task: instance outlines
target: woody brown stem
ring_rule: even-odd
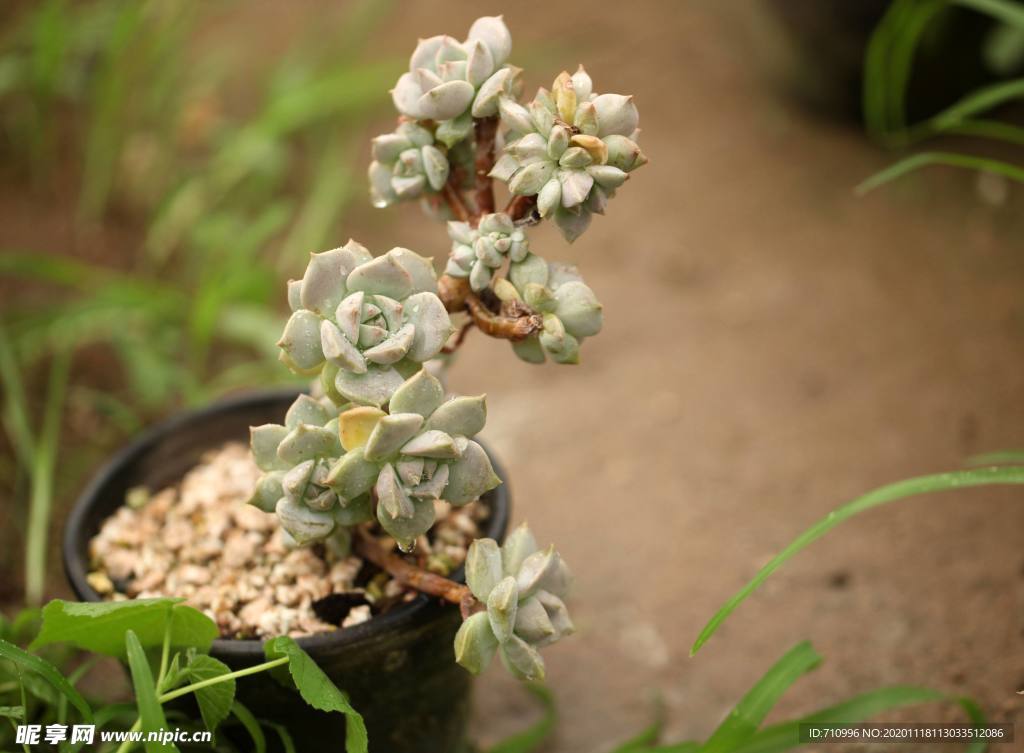
[[[528,219],[532,220],[537,201],[537,196],[514,196],[506,206],[505,213],[509,215],[514,222],[520,222]]]
[[[470,220],[471,214],[460,193],[450,179],[442,189],[441,194],[447,204],[458,220],[465,222]]]
[[[495,212],[495,200],[492,180],[489,174],[494,165],[495,155],[495,143],[497,132],[498,120],[496,116],[474,119],[476,148],[475,153],[475,198],[477,210],[477,219],[484,214]]]
[[[364,528],[355,528],[353,542],[354,550],[365,559],[385,571],[402,584],[426,594],[437,597],[459,606],[465,617],[475,611],[477,601],[467,586],[417,567],[398,554],[387,550]]]

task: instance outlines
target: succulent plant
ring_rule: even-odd
[[[345,452],[325,476],[324,483],[342,499],[359,499],[372,490],[377,502],[377,518],[383,528],[406,550],[433,525],[435,515],[434,500],[443,499],[456,506],[465,505],[500,483],[483,448],[471,438],[484,427],[486,419],[485,397],[456,397],[445,402],[441,382],[424,369],[407,379],[391,396],[388,413],[373,407],[360,406],[342,412],[338,418],[341,444]]]
[[[496,294],[504,301],[521,300],[543,316],[543,330],[527,339],[512,343],[513,351],[523,360],[533,363],[543,363],[547,355],[557,363],[574,364],[579,362],[579,347],[585,338],[599,333],[603,324],[602,306],[574,266],[547,262],[536,254],[529,254],[521,261],[510,265],[508,279],[499,280],[495,287]]]
[[[502,97],[499,106],[502,121],[510,131],[504,153],[494,166],[490,175],[507,182],[512,194],[537,197],[537,208],[541,218],[552,218],[568,241],[574,241],[588,227],[593,213],[603,214],[608,200],[628,177],[628,173],[646,163],[647,159],[636,143],[639,115],[631,97],[617,94],[594,94],[590,77],[581,65],[575,74],[562,73],[555,79],[551,91],[541,88],[532,102],[524,107],[509,97]]]
[[[450,167],[447,155],[434,144],[434,135],[430,130],[412,122],[402,122],[393,133],[375,137],[372,143],[372,161],[368,170],[372,201],[375,207],[386,207],[399,201],[418,198],[425,193],[440,191],[448,179]]]
[[[347,402],[378,407],[386,403],[406,377],[418,370],[420,364],[437,355],[453,330],[446,309],[436,294],[437,282],[430,260],[401,247],[375,258],[361,245],[351,240],[344,247],[312,255],[302,280],[289,282],[289,302],[293,312],[278,343],[282,361],[298,374],[320,375],[325,392],[339,405]]]
[[[343,450],[339,435],[339,424],[336,407],[326,398],[317,399],[307,395],[300,395],[287,412],[284,425],[267,424],[251,428],[251,446],[255,462],[264,473],[257,483],[250,503],[267,512],[275,512],[286,534],[286,543],[302,546],[329,537],[339,524],[349,526],[370,518],[369,495],[357,500],[341,499],[325,482],[332,465]]]
[[[455,638],[455,656],[458,663],[474,674],[482,673],[497,651],[508,669],[519,678],[535,681],[544,679],[545,664],[537,650],[575,632],[565,604],[572,578],[567,567],[553,547],[540,551],[532,534],[525,524],[515,530],[500,548],[493,539],[478,539],[471,544],[466,561],[467,584],[473,595],[487,609],[472,614],[464,620]]]
[[[467,137],[473,130],[472,118],[496,115],[500,97],[516,92],[519,70],[506,64],[512,45],[511,35],[501,16],[478,18],[471,27],[467,39],[461,43],[446,34],[420,40],[410,59],[409,70],[401,76],[392,92],[393,103],[401,114],[417,120],[428,120],[443,124],[439,139],[449,144]]]
[[[483,214],[476,228],[466,222],[448,222],[448,234],[452,241],[452,247],[446,273],[454,277],[468,277],[473,291],[480,291],[489,285],[495,271],[501,268],[507,260],[520,263],[530,250],[524,229],[516,227],[509,215],[502,213]]]

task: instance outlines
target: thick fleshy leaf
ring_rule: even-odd
[[[434,500],[440,498],[448,481],[450,470],[449,465],[445,464],[437,467],[429,479],[414,487],[411,491],[412,496],[421,499],[429,499]]]
[[[535,597],[543,607],[555,631],[552,639],[556,640],[569,635],[575,632],[575,627],[570,617],[567,609],[562,599],[548,591],[539,590]]]
[[[482,84],[472,102],[471,113],[474,118],[490,117],[497,114],[499,102],[502,97],[510,93],[514,86],[516,77],[519,73],[519,69],[508,66],[499,69]]]
[[[647,163],[647,158],[636,143],[631,139],[625,136],[611,135],[602,139],[608,148],[608,157],[607,164],[618,168],[624,171],[629,172]]]
[[[436,139],[450,149],[457,143],[467,138],[473,132],[473,121],[471,113],[467,112],[457,118],[443,121],[438,126],[435,133]]]
[[[403,382],[401,374],[393,367],[381,367],[373,366],[364,374],[356,374],[342,370],[337,375],[335,379],[335,386],[339,394],[349,401],[362,405],[378,407],[388,402],[392,395]]]
[[[538,161],[521,168],[514,173],[508,183],[510,192],[519,195],[535,195],[554,174],[555,168],[554,163],[546,161]]]
[[[554,217],[556,226],[557,226],[566,240],[571,243],[583,234],[590,225],[592,218],[592,214],[584,208],[578,208],[579,211],[568,210],[563,207],[556,211]]]
[[[562,198],[562,192],[561,181],[556,178],[552,178],[543,186],[538,195],[537,204],[538,210],[542,218],[547,218],[560,206]]]
[[[526,134],[533,133],[534,124],[529,112],[526,108],[509,98],[501,98],[498,105],[501,121],[515,132]]]
[[[378,408],[362,406],[347,410],[339,415],[339,431],[341,444],[345,450],[350,452],[365,445],[378,421],[388,414]]]
[[[469,82],[456,80],[443,83],[425,92],[416,103],[419,118],[423,119],[442,120],[452,119],[464,113],[473,101],[477,91]]]
[[[520,359],[529,363],[538,364],[542,364],[546,361],[546,356],[537,336],[535,335],[524,340],[512,342],[511,345],[514,352]]]
[[[538,550],[536,539],[525,523],[517,527],[506,539],[502,547],[502,561],[503,571],[506,576],[514,576],[518,574],[522,565],[526,558]]]
[[[521,679],[537,682],[542,681],[545,675],[545,666],[542,658],[536,650],[517,636],[513,636],[501,646],[502,656],[507,667],[515,675]]]
[[[468,40],[478,40],[484,43],[490,51],[495,65],[501,66],[508,58],[511,52],[512,40],[510,32],[503,20],[503,16],[499,15],[478,18],[471,26],[468,35]]]
[[[281,484],[286,471],[280,470],[267,473],[257,481],[248,503],[266,512],[273,512],[279,499],[285,494]]]
[[[325,428],[312,426],[305,424],[300,424],[284,438],[278,448],[278,454],[280,458],[291,465],[299,463],[312,458],[323,457],[337,457],[343,451],[337,434]]]
[[[423,417],[416,413],[393,413],[380,419],[377,423],[368,439],[364,448],[364,454],[367,460],[380,461],[396,454],[401,447],[414,437],[423,425],[424,421]]]
[[[410,550],[417,537],[427,532],[435,521],[435,510],[434,503],[429,500],[417,500],[413,502],[414,512],[412,518],[392,518],[386,513],[381,505],[377,505],[377,517],[385,531],[396,539],[400,547],[406,550]]]
[[[415,336],[415,327],[411,324],[406,324],[378,344],[366,350],[363,354],[368,361],[383,365],[389,365],[399,361],[406,356],[413,344]]]
[[[490,48],[480,41],[467,44],[470,48],[467,62],[466,77],[468,82],[474,87],[480,87],[495,70],[495,62]]]
[[[405,492],[397,473],[392,464],[385,464],[381,470],[375,485],[375,491],[379,506],[390,519],[410,519],[414,513],[414,509],[412,501]]]
[[[408,486],[414,486],[420,483],[423,475],[425,462],[423,458],[403,458],[395,464],[396,470],[403,483]]]
[[[499,643],[503,643],[511,637],[515,623],[519,597],[515,578],[510,576],[499,581],[491,590],[486,601],[488,618],[493,632]]]
[[[353,261],[352,255],[341,248],[312,254],[303,278],[300,296],[302,307],[322,316],[329,316],[346,294],[345,279],[352,267]]]
[[[285,470],[290,466],[278,457],[277,450],[280,444],[289,433],[288,427],[277,424],[265,424],[260,426],[250,427],[250,445],[256,465],[263,471]]]
[[[423,362],[432,358],[438,354],[453,331],[450,319],[444,305],[434,292],[421,292],[410,296],[403,302],[405,322],[415,325],[415,335],[407,356],[414,361]]]
[[[483,494],[499,485],[501,481],[494,471],[487,454],[479,444],[469,440],[460,458],[451,463],[448,484],[444,493],[444,499],[456,506],[461,506],[477,499]]]
[[[629,177],[627,173],[619,168],[611,165],[595,165],[587,168],[587,172],[593,177],[595,182],[605,189],[611,191],[621,186]]]
[[[558,287],[553,293],[557,304],[555,313],[561,321],[567,332],[577,338],[593,336],[600,332],[603,322],[602,307],[591,289],[583,283],[572,281]]]
[[[310,480],[314,470],[315,464],[315,460],[307,460],[298,464],[285,473],[282,479],[282,488],[286,496],[296,499],[300,498],[304,494],[306,487]]]
[[[596,97],[592,102],[597,112],[598,128],[598,136],[618,135],[629,137],[637,130],[639,117],[638,111],[630,96],[615,94],[603,94]]]
[[[512,284],[521,292],[531,283],[546,285],[549,277],[549,266],[545,260],[536,254],[530,254],[521,262],[510,265],[508,277]]]
[[[477,612],[466,619],[460,627],[456,635],[454,643],[456,662],[475,675],[479,674],[488,666],[498,648],[498,643],[491,628],[487,614],[483,612]]]
[[[440,459],[451,459],[459,457],[459,450],[453,437],[441,431],[435,430],[429,430],[423,432],[401,447],[401,454],[417,457]]]
[[[295,400],[286,413],[285,424],[287,428],[292,429],[301,423],[318,426],[322,426],[330,420],[331,416],[327,408],[318,400],[306,394],[302,394]]]
[[[313,510],[323,512],[331,510],[335,505],[338,500],[337,493],[330,489],[324,489],[314,496],[310,496],[310,493],[303,497],[302,502],[308,507]]]
[[[479,292],[487,288],[493,275],[493,269],[483,262],[478,260],[473,263],[469,277],[471,289],[475,292]]]
[[[514,629],[515,634],[519,636],[529,643],[534,644],[548,640],[555,635],[556,631],[544,607],[536,597],[526,599],[519,604]]]
[[[342,369],[359,374],[366,372],[367,368],[366,359],[333,322],[325,318],[321,323],[321,339],[323,354],[326,359]]]
[[[320,336],[320,318],[311,311],[302,309],[292,314],[287,323],[281,338],[277,344],[286,355],[291,363],[301,370],[313,370],[323,363],[324,359]]]
[[[401,75],[395,87],[391,91],[393,102],[397,110],[404,115],[411,117],[419,117],[418,105],[422,90],[415,76],[410,71]]]
[[[396,413],[416,413],[428,418],[444,400],[444,390],[439,380],[425,369],[421,369],[395,390],[390,403],[390,410]]]
[[[516,576],[517,585],[522,598],[527,598],[542,588],[546,580],[558,571],[560,557],[552,546],[545,550],[535,552],[527,557],[523,562]]]
[[[355,447],[340,458],[332,467],[324,483],[336,491],[343,501],[354,500],[369,491],[375,483],[380,471],[379,465],[365,459],[363,447]]]
[[[567,169],[576,170],[588,167],[592,165],[594,161],[589,152],[581,147],[577,146],[570,146],[562,155],[559,160],[560,167]]]
[[[347,284],[350,290],[383,295],[400,300],[409,295],[413,288],[412,278],[393,253],[389,252],[355,268],[349,275],[347,279]]]
[[[450,167],[447,157],[438,149],[432,145],[422,147],[422,158],[424,173],[431,188],[435,191],[440,191],[447,181]]]
[[[457,397],[441,405],[430,417],[425,428],[439,430],[451,435],[457,435],[472,437],[482,430],[486,422],[486,400],[484,395],[473,397]]]
[[[335,507],[332,513],[338,525],[349,527],[372,520],[373,514],[371,500],[369,494],[364,494],[352,500],[343,503]]]
[[[465,564],[466,582],[475,597],[481,601],[485,602],[493,589],[503,578],[502,553],[495,540],[488,538],[474,540],[470,545],[468,550]]]
[[[293,279],[288,281],[287,286],[287,298],[290,310],[293,312],[301,308],[301,293],[302,281]]]
[[[315,511],[302,504],[283,497],[276,506],[276,513],[283,527],[295,540],[297,544],[301,546],[324,539],[332,533],[336,524],[335,520],[331,513]]]
[[[587,197],[594,183],[594,179],[588,172],[581,170],[561,170],[558,175],[562,188],[561,194],[563,207],[570,208],[581,204]]]

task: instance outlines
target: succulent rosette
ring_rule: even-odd
[[[350,526],[371,518],[368,494],[357,500],[341,499],[325,482],[335,461],[344,451],[340,440],[337,408],[326,398],[314,398],[308,395],[300,395],[288,410],[283,425],[267,424],[251,428],[251,446],[255,462],[264,473],[257,483],[250,503],[267,512],[275,512],[287,536],[286,542],[300,546],[325,539],[335,532],[337,525]]]
[[[495,271],[503,266],[507,260],[514,262],[521,262],[529,252],[529,246],[524,229],[515,226],[511,218],[505,213],[484,214],[475,228],[468,222],[448,222],[448,233],[453,245],[445,272],[454,277],[468,278],[472,289],[479,292],[489,285]]]
[[[471,502],[500,483],[483,448],[471,438],[483,428],[486,421],[485,397],[455,397],[446,401],[440,381],[423,369],[403,383],[392,395],[387,413],[377,408],[362,406],[343,411],[338,418],[340,441],[345,453],[326,474],[323,482],[342,499],[360,499],[372,490],[377,502],[377,517],[382,527],[406,550],[433,525],[435,517],[434,500],[442,499],[458,507]]]
[[[297,374],[319,375],[326,394],[340,405],[347,402],[377,407],[384,405],[407,377],[440,352],[453,329],[446,310],[437,295],[436,276],[430,260],[402,247],[375,258],[362,246],[352,240],[344,247],[312,255],[303,278],[289,283],[289,303],[293,312],[278,343],[282,361]]]
[[[500,97],[515,93],[519,70],[506,64],[512,45],[511,35],[501,16],[479,18],[471,26],[467,39],[463,43],[447,35],[434,36],[420,41],[410,59],[409,70],[401,76],[392,92],[394,104],[400,113],[412,119],[439,123],[438,139],[449,145],[464,138],[472,132],[472,118],[496,115]]]
[[[579,362],[579,348],[584,339],[599,333],[603,324],[603,308],[590,287],[584,281],[575,266],[548,262],[535,254],[528,254],[522,261],[510,265],[508,278],[499,280],[494,291],[502,301],[520,300],[542,315],[543,327],[540,332],[524,340],[512,343],[513,351],[524,361],[543,364],[547,356],[557,363],[574,364]]]
[[[591,79],[581,65],[576,74],[560,73],[550,91],[541,88],[532,102],[524,107],[509,97],[502,97],[499,106],[501,119],[508,129],[508,139],[502,155],[490,175],[507,182],[512,194],[537,197],[537,209],[542,218],[553,218],[567,240],[573,241],[587,229],[593,213],[603,214],[608,200],[628,178],[628,173],[648,162],[636,142],[639,115],[631,96],[594,93]]]
[[[455,661],[474,674],[482,672],[498,651],[507,668],[519,678],[536,681],[544,679],[545,664],[538,650],[574,632],[574,627],[565,604],[572,578],[568,568],[554,549],[539,550],[532,534],[524,524],[515,530],[500,548],[493,539],[478,539],[470,545],[466,563],[467,584],[477,600],[487,608],[466,618],[455,637]]]
[[[434,136],[431,131],[412,122],[402,122],[393,133],[375,137],[372,142],[372,161],[368,170],[372,203],[379,208],[387,207],[399,201],[419,198],[427,193],[440,191],[448,179],[450,167],[447,155],[434,144]]]

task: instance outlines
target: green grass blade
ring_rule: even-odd
[[[861,196],[883,185],[921,168],[941,165],[985,171],[1000,175],[1015,181],[1024,183],[1024,169],[1001,161],[962,154],[941,152],[923,152],[903,159],[871,176],[856,187],[855,192]]]
[[[767,564],[715,614],[701,632],[691,649],[691,655],[695,654],[707,641],[730,614],[778,568],[793,556],[849,518],[878,506],[922,494],[991,485],[1011,485],[1024,484],[1024,467],[1007,467],[955,471],[912,478],[893,483],[871,491],[836,509],[802,533]]]
[[[528,683],[524,686],[541,704],[544,712],[542,718],[529,728],[510,737],[496,744],[488,749],[487,753],[529,753],[536,750],[553,732],[557,723],[557,711],[553,695],[549,689],[542,685],[535,683]]]
[[[66,352],[56,354],[52,363],[42,427],[34,455],[31,476],[31,492],[26,539],[25,562],[25,588],[26,600],[29,605],[36,606],[41,605],[45,586],[49,535],[51,520],[57,454],[60,436],[60,428],[71,360],[70,353]]]
[[[784,722],[764,728],[732,753],[781,753],[800,746],[799,733],[801,724],[833,724],[862,722],[884,711],[904,706],[945,700],[947,696],[937,691],[925,688],[896,686],[880,689],[862,694],[830,707],[795,720]]]
[[[983,138],[1007,143],[1018,146],[1024,146],[1024,127],[998,121],[981,119],[967,121],[944,127],[941,132],[947,134]]]
[[[90,706],[82,696],[60,672],[57,668],[45,660],[27,652],[20,648],[4,640],[0,640],[0,658],[10,661],[18,667],[19,671],[26,670],[40,676],[71,703],[79,712],[86,723],[92,723],[93,715]]]
[[[973,466],[1014,465],[1024,465],[1024,449],[1011,449],[982,454],[971,457],[966,461],[966,465]]]
[[[156,695],[154,679],[146,655],[138,638],[132,629],[125,632],[125,648],[140,718],[142,731],[146,733],[155,732],[168,729],[168,725],[161,705]],[[177,750],[176,746],[147,741],[143,744],[147,753],[159,753],[165,750]]]
[[[21,371],[12,347],[4,328],[0,324],[0,381],[3,385],[6,398],[4,406],[5,425],[10,434],[15,451],[24,466],[29,467],[35,452],[35,438],[29,423],[27,398],[21,376]]]
[[[788,689],[796,680],[819,665],[822,659],[809,643],[804,641],[791,648],[755,685],[741,700],[700,749],[701,753],[727,753],[735,749],[753,736],[769,712]]]
[[[254,753],[266,753],[266,739],[259,722],[251,712],[242,704],[236,700],[232,703],[231,712],[247,731],[253,743],[254,749]]]
[[[611,753],[644,753],[659,742],[665,724],[665,706],[662,697],[658,695],[655,699],[654,719],[649,726],[633,737],[616,747]]]

